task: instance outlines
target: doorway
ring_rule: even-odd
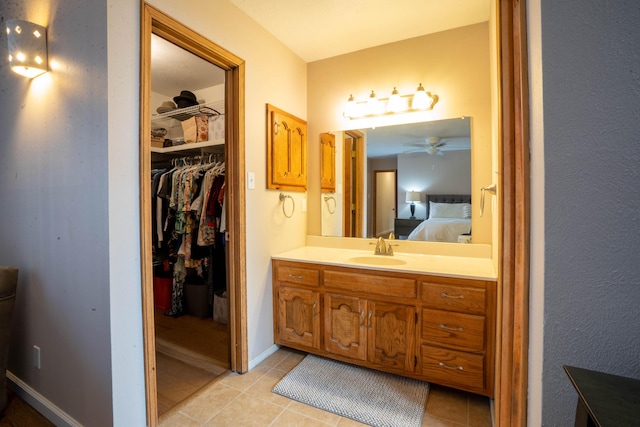
[[[374,237],[388,236],[394,229],[394,221],[396,217],[397,195],[397,174],[396,170],[374,170],[373,213]]]
[[[344,132],[343,143],[344,175],[343,180],[344,184],[343,207],[343,237],[364,237],[364,217],[365,213],[364,202],[364,183],[362,178],[364,175],[364,167],[365,149],[364,134],[356,130]]]
[[[149,5],[143,6],[141,46],[140,184],[141,192],[141,254],[146,392],[148,425],[157,426],[160,410],[158,392],[160,363],[156,355],[159,349],[184,362],[203,367],[228,369],[242,373],[249,369],[246,341],[246,290],[244,216],[241,214],[244,204],[244,152],[244,116],[239,112],[244,101],[244,61]],[[152,165],[173,168],[181,166],[200,167],[206,163],[215,163],[223,177],[224,197],[214,199],[222,204],[214,207],[226,216],[223,228],[219,222],[211,221],[213,229],[212,247],[218,249],[218,257],[210,259],[210,263],[187,262],[197,259],[191,251],[200,249],[185,242],[197,242],[197,235],[183,236],[183,240],[174,246],[177,250],[177,259],[183,256],[183,265],[177,270],[165,260],[160,261],[152,248],[157,247],[158,229],[153,226],[158,210],[153,206]],[[152,41],[155,37],[205,62],[213,73],[218,72],[224,77],[215,90],[189,91],[186,84],[175,99],[175,112],[170,99],[159,101],[154,91],[152,76]],[[185,326],[193,331],[202,322],[215,323],[216,298],[208,293],[215,290],[223,292],[220,299],[225,300],[226,318],[218,317],[218,332],[223,332],[225,349],[221,353],[199,357],[194,351],[169,345],[156,338],[156,317],[163,321],[184,320],[188,314],[195,323]],[[166,137],[171,132],[168,126],[159,126],[152,118],[153,114],[168,115],[182,123],[177,126],[183,140],[167,144],[167,138],[161,148],[152,146],[152,140],[156,145],[159,128]],[[170,272],[171,292],[170,301],[159,309],[158,292],[154,295],[154,281],[158,268]],[[195,222],[190,216],[191,209],[175,210],[175,229],[193,231]],[[217,262],[216,272],[224,271],[224,277],[218,277],[214,287],[195,282],[204,278],[202,272],[212,273],[212,262]],[[198,138],[204,133],[204,117],[208,117],[207,124],[216,121],[223,127],[222,133],[210,140],[208,135],[216,132],[210,126],[206,127],[207,137]],[[200,102],[199,96],[204,95],[209,98],[222,98],[221,102],[211,105]],[[185,142],[193,127],[191,122],[196,124],[195,141]],[[188,273],[193,274],[193,283],[187,283]],[[167,228],[168,221],[163,218],[160,222]],[[202,181],[194,180],[195,186],[202,185]],[[179,105],[186,99],[190,105]],[[164,105],[169,111],[159,111]]]

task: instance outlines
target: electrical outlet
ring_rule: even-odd
[[[33,363],[35,368],[40,369],[41,367],[41,350],[39,346],[35,345],[33,347]]]

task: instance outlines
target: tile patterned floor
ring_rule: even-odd
[[[231,373],[223,375],[159,418],[161,427],[262,426],[278,427],[291,426],[313,427],[318,426],[335,426],[344,427],[365,425],[346,418],[302,404],[271,392],[276,383],[304,358],[304,354],[283,348],[279,350],[249,372],[243,375]],[[431,385],[423,419],[422,426],[437,427],[492,427],[488,398],[433,385]]]

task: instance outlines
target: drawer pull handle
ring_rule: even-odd
[[[298,276],[290,274],[289,273],[289,278],[298,279],[303,279],[306,277],[303,275],[296,275]]]
[[[449,369],[453,370],[462,371],[463,371],[463,367],[461,366],[455,366],[457,367],[450,366],[446,364],[443,362],[439,362],[439,366]]]
[[[440,293],[441,297],[455,299],[464,299],[464,295],[458,295],[456,296],[450,295],[444,292]]]
[[[360,319],[360,327],[362,328],[364,327],[365,311],[364,309],[361,310]]]
[[[368,322],[370,331],[372,328],[372,321],[371,323],[372,312],[370,309],[368,315]]]
[[[463,328],[461,327],[451,327],[445,325],[445,324],[441,324],[438,326],[442,329],[457,331],[462,332],[463,330]]]

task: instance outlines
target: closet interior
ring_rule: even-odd
[[[151,54],[151,191],[154,316],[159,414],[165,412],[229,368],[229,305],[227,295],[225,226],[226,222],[225,165],[225,71],[156,35],[152,35]]]

